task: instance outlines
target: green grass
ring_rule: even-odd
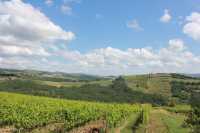
[[[45,85],[57,87],[80,87],[81,85],[88,84],[98,84],[103,86],[107,86],[111,84],[112,83],[111,80],[105,80],[91,81],[87,82],[83,81],[72,82],[68,81],[70,82],[61,82],[49,81],[35,80],[33,80],[37,83],[43,85]]]
[[[166,74],[154,74],[152,75],[143,75],[129,76],[125,76],[125,78],[127,82],[128,86],[134,90],[137,90],[145,93],[154,94],[160,94],[166,96],[171,96],[171,89],[170,82],[171,78],[170,75]]]
[[[120,129],[121,133],[132,133],[135,127],[133,126],[137,126],[136,125],[139,115],[139,113],[136,113],[132,115],[127,119],[127,123],[121,130]]]
[[[56,87],[63,87],[61,86],[66,87],[79,87],[84,84],[86,83],[82,82],[62,82],[48,81],[34,80],[35,82],[42,85],[46,85]]]
[[[184,125],[184,121],[186,118],[186,116],[180,114],[176,115],[166,115],[162,114],[161,117],[163,121],[167,127],[169,133],[189,133],[190,131],[190,129],[189,128],[185,128]]]
[[[167,110],[168,111],[176,113],[187,113],[191,110],[191,106],[186,104],[178,104],[180,105],[176,105],[175,107],[171,107],[165,106],[167,107],[161,107]]]

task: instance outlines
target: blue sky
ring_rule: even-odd
[[[142,0],[99,0],[81,0],[78,2],[70,2],[69,6],[72,8],[72,15],[67,15],[60,10],[60,6],[65,3],[61,0],[55,0],[51,6],[47,6],[43,0],[34,1],[26,0],[26,2],[30,3],[39,8],[54,22],[59,25],[66,30],[72,30],[76,35],[76,39],[69,44],[69,48],[79,50],[82,52],[86,52],[93,49],[111,46],[116,48],[125,49],[132,47],[139,48],[149,46],[156,48],[166,46],[169,39],[174,38],[182,38],[186,41],[190,43],[190,48],[196,53],[200,52],[200,47],[198,46],[198,42],[194,41],[186,36],[182,31],[182,25],[179,24],[180,21],[184,21],[184,17],[195,11],[200,11],[200,6],[197,1],[185,0],[167,0],[169,1],[159,0],[150,1]],[[136,19],[144,30],[140,32],[127,28],[126,23],[132,19]],[[159,19],[163,14],[165,9],[169,9],[171,16],[172,14],[172,19],[170,23],[166,24],[161,23]],[[96,18],[96,15],[101,15],[101,18]],[[182,15],[182,19],[178,18]]]
[[[9,1],[0,0],[0,65],[7,68],[30,69],[34,69],[56,71],[61,71],[71,73],[83,73],[109,75],[146,73],[153,72],[175,72],[196,73],[200,72],[200,17],[200,2],[189,0],[134,0],[42,0],[7,0]]]

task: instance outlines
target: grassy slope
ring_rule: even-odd
[[[30,77],[26,79],[25,77],[21,78],[20,76],[20,80],[14,80],[0,81],[0,91],[5,91],[36,95],[54,97],[70,99],[81,100],[93,101],[114,102],[129,102],[133,103],[136,102],[140,102],[145,103],[143,102],[155,103],[161,105],[168,103],[167,99],[171,97],[172,94],[171,89],[171,81],[176,80],[181,81],[194,82],[200,82],[200,80],[187,78],[183,79],[179,76],[173,76],[170,74],[158,74],[144,75],[124,76],[127,83],[131,90],[127,92],[122,92],[118,90],[113,90],[110,86],[112,83],[112,79],[107,79],[103,78],[98,80],[94,78],[90,80],[83,80],[81,79],[88,79],[88,77],[81,77],[85,75],[76,75],[75,77],[81,80],[75,81],[63,81],[62,73],[60,78],[58,78],[59,73],[54,77],[49,78],[43,77],[46,73],[41,72],[43,76],[41,76],[38,80],[35,76],[34,78]],[[159,101],[165,101],[160,103]],[[38,75],[39,71],[36,75]],[[1,75],[0,78],[1,80]]]
[[[200,83],[200,79],[196,79],[188,77],[180,77],[183,75],[175,76],[171,74],[151,74],[149,75],[139,75],[129,76],[125,76],[125,78],[127,82],[128,86],[134,90],[136,90],[144,93],[153,94],[160,94],[164,96],[168,97],[172,96],[172,90],[171,92],[172,86],[171,81],[187,82],[196,83]],[[195,87],[195,85],[192,86]]]
[[[36,82],[43,85],[47,85],[57,87],[62,87],[60,86],[68,87],[77,86],[75,87],[80,87],[80,86],[88,83],[93,84],[99,84],[105,86],[107,86],[111,84],[111,80],[100,80],[96,81],[82,82],[84,81],[78,82],[62,82],[48,81],[34,80]]]
[[[128,118],[130,119],[127,119],[127,123],[126,121],[124,126],[120,128],[120,133],[132,133],[134,128],[135,128],[134,125],[135,125],[138,118],[138,114],[137,113],[133,114],[133,115]]]
[[[129,87],[135,90],[138,90],[146,93],[157,94],[161,94],[165,96],[171,96],[171,89],[170,82],[172,78],[171,78],[169,74],[155,74],[153,75],[143,75],[129,76],[125,76],[125,78],[127,82]]]
[[[148,125],[146,126],[148,127],[144,127],[137,130],[137,133],[142,133],[147,132],[152,133],[189,133],[189,128],[187,128],[183,127],[184,119],[185,121],[186,116],[182,114],[169,113],[168,111],[161,109],[157,109],[153,110],[150,116],[150,120]]]

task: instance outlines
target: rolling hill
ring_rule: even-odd
[[[143,103],[151,103],[157,105],[162,105],[167,104],[171,101],[174,100],[179,103],[187,103],[189,99],[191,91],[200,90],[200,79],[191,77],[179,74],[168,74],[164,73],[152,74],[138,75],[122,76],[122,79],[124,79],[121,84],[112,77],[103,77],[90,75],[80,74],[71,74],[52,72],[48,72],[28,70],[16,70],[0,69],[0,91],[14,92],[26,94],[68,99],[77,100],[109,102],[130,103],[134,103],[138,102]]]

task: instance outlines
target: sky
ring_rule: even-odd
[[[0,0],[0,68],[23,69],[31,69],[49,71],[57,71],[69,73],[82,73],[100,75],[144,74],[145,73],[156,73],[160,72],[165,73],[171,72],[184,73],[200,73],[200,1],[194,0],[117,0],[25,0]]]

